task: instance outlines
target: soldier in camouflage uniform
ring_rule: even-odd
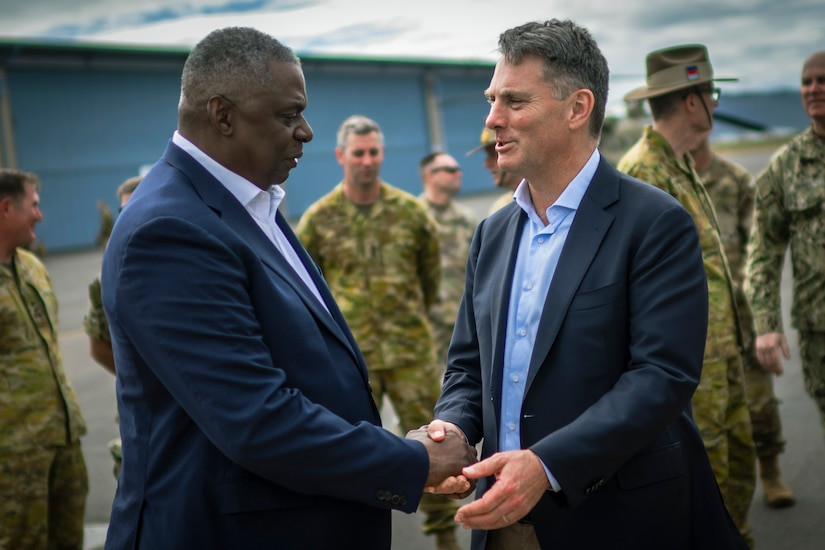
[[[48,273],[36,256],[22,248],[35,240],[34,226],[43,218],[38,205],[39,181],[34,174],[8,169],[0,169],[0,378],[3,382],[0,392],[0,548],[19,550],[51,548],[82,549],[85,502],[88,489],[87,473],[79,439],[87,430],[77,399],[65,372],[58,343],[58,305]]]
[[[97,207],[99,211],[100,219],[100,226],[96,240],[97,244],[102,248],[105,248],[111,233],[114,223],[114,218],[108,205],[102,200],[97,201]]]
[[[734,280],[736,297],[743,337],[745,385],[755,444],[766,504],[776,508],[794,505],[794,494],[782,480],[778,464],[778,455],[784,451],[785,442],[783,438],[779,413],[778,400],[774,394],[772,373],[761,366],[756,357],[754,324],[751,309],[743,290],[746,247],[750,232],[754,202],[754,192],[751,175],[745,168],[713,152],[707,139],[691,152],[699,175],[714,205],[725,251]]]
[[[113,352],[108,322],[102,304],[100,278],[99,275],[89,286],[89,295],[88,308],[83,320],[84,330],[89,338],[90,354],[94,360],[112,374],[116,374]],[[123,182],[117,189],[117,196],[120,201],[120,208],[124,207],[141,180],[141,177],[132,177]],[[115,478],[119,476],[122,465],[122,445],[121,438],[117,437],[109,442],[108,447],[114,462],[113,471]]]
[[[441,279],[437,299],[428,314],[433,331],[436,350],[436,359],[441,373],[446,366],[446,357],[464,288],[466,264],[470,245],[477,222],[473,212],[455,201],[454,197],[461,189],[461,168],[453,157],[445,153],[438,152],[429,154],[422,158],[419,164],[419,172],[424,190],[419,199],[437,224],[439,237],[441,261]]]
[[[620,170],[662,189],[676,198],[692,216],[698,229],[708,283],[709,321],[701,379],[692,399],[694,417],[702,435],[718,483],[731,516],[750,547],[754,547],[747,515],[755,488],[755,451],[749,414],[747,407],[742,360],[742,339],[736,305],[733,280],[724,251],[713,205],[696,172],[689,150],[696,147],[712,130],[712,112],[717,104],[718,91],[712,88],[714,78],[705,46],[680,46],[650,53],[647,57],[647,85],[628,93],[624,98],[629,101],[648,99],[654,124],[646,127],[640,140],[623,156],[618,165]]]
[[[431,419],[440,388],[432,330],[426,313],[436,301],[441,277],[438,232],[435,223],[415,197],[382,181],[379,175],[384,152],[383,135],[378,124],[365,117],[357,115],[345,119],[338,131],[336,156],[344,171],[344,179],[328,194],[310,206],[299,221],[296,232],[306,249],[319,266],[363,354],[369,370],[373,394],[380,407],[385,394],[389,397],[399,417],[402,430],[407,431],[427,424]],[[425,513],[424,532],[436,535],[438,549],[457,549],[454,516],[457,504],[443,496],[425,493],[419,506]]]
[[[806,390],[816,402],[825,428],[825,273],[825,123],[825,50],[810,55],[802,68],[801,96],[804,109],[812,121],[812,126],[792,139],[775,154],[767,168],[757,177],[754,225],[748,248],[746,291],[751,301],[758,335],[756,345],[761,363],[778,374],[782,372],[780,349],[786,358],[790,357],[780,309],[780,282],[786,251],[790,245],[793,280],[791,318],[792,326],[798,330],[801,361]]]
[[[494,185],[508,190],[497,198],[491,206],[488,213],[490,215],[507,205],[513,203],[513,194],[521,181],[522,178],[504,171],[498,166],[497,155],[495,148],[496,140],[495,131],[485,127],[482,131],[480,138],[481,144],[465,154],[469,156],[479,151],[483,150],[485,154],[483,165],[490,173],[493,179]]]

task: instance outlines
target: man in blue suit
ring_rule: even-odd
[[[382,429],[361,355],[320,274],[276,208],[285,194],[281,187],[313,133],[303,114],[307,102],[304,78],[298,58],[274,38],[249,28],[228,28],[212,32],[193,49],[183,68],[178,127],[164,154],[146,176],[118,220],[104,257],[101,292],[114,346],[124,465],[111,513],[106,549],[390,548],[390,510],[415,511],[424,486],[433,485],[475,460],[475,451],[456,436],[446,443],[401,439]]]
[[[435,440],[456,432],[474,444],[483,438],[482,461],[463,470],[465,478],[478,481],[476,500],[460,508],[455,519],[473,532],[473,549],[731,549],[746,548],[724,507],[688,404],[700,377],[708,312],[706,282],[696,228],[689,214],[671,196],[620,173],[600,157],[597,147],[605,112],[608,80],[608,65],[588,31],[568,20],[521,25],[500,35],[501,54],[486,94],[491,108],[485,124],[495,131],[499,167],[524,177],[510,204],[480,223],[470,250],[465,291],[449,353],[444,386],[428,431]],[[456,478],[439,487],[463,491],[467,479]]]

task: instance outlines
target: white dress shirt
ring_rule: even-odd
[[[215,161],[177,131],[174,131],[172,142],[189,154],[218,180],[240,203],[325,309],[329,311],[317,287],[297,254],[276,222],[275,218],[278,207],[285,196],[285,191],[281,185],[271,185],[267,190],[263,190],[253,183]]]

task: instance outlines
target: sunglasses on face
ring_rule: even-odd
[[[691,94],[696,93],[698,94],[705,93],[709,94],[713,102],[718,102],[721,96],[721,89],[717,87],[713,87],[711,88],[694,88],[685,93],[683,97],[686,97]]]
[[[430,172],[434,174],[440,172],[445,172],[449,174],[453,174],[461,172],[461,168],[457,166],[443,166],[439,167],[432,168]]]

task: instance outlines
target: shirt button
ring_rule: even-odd
[[[518,382],[519,380],[519,376],[514,374],[512,378],[513,382]]]
[[[528,290],[532,290],[533,286],[533,284],[532,282],[528,282],[526,286],[526,287]]]
[[[543,237],[539,237],[537,240],[538,243],[541,244],[544,242],[544,238]]]
[[[525,329],[521,329],[519,332],[520,335],[522,336],[526,336],[527,333]]]
[[[512,423],[508,425],[508,428],[512,431],[514,431],[516,428],[515,424]]]

